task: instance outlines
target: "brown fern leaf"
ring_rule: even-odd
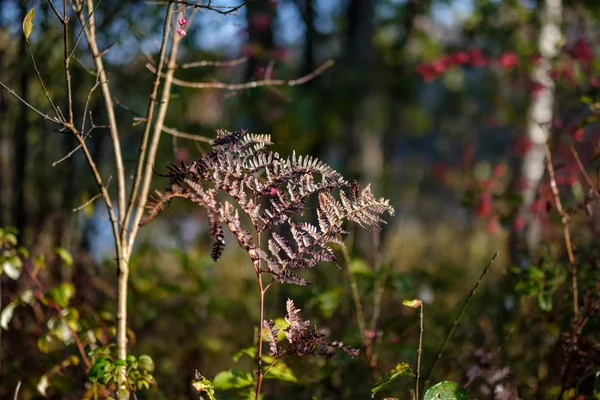
[[[266,321],[266,319],[263,323],[263,327],[267,329],[267,333],[265,336],[269,344],[271,356],[277,356],[281,354],[281,349],[277,341],[277,334],[279,333],[279,329],[276,329],[274,321],[272,320]]]
[[[322,356],[329,359],[334,356],[336,350],[342,350],[355,359],[359,354],[359,350],[345,346],[343,342],[334,341],[332,342],[326,340],[323,332],[310,325],[310,321],[305,321],[300,318],[299,313],[300,310],[295,308],[294,302],[289,298],[286,303],[287,314],[285,320],[289,325],[284,331],[289,344],[288,348],[285,349],[285,354],[290,355],[305,355]]]

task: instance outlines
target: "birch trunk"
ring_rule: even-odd
[[[541,56],[532,73],[532,80],[540,84],[545,88],[533,95],[528,115],[527,137],[531,145],[523,157],[521,175],[524,183],[522,191],[523,201],[521,213],[525,218],[526,223],[524,232],[527,245],[530,251],[536,247],[541,237],[541,225],[539,220],[530,210],[537,194],[540,183],[544,175],[545,145],[547,141],[553,117],[554,99],[554,83],[549,74],[553,57],[557,54],[559,41],[561,40],[562,0],[545,0],[541,17],[541,28],[538,41],[539,52]]]

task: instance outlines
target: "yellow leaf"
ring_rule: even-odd
[[[417,299],[413,299],[415,300],[403,300],[402,304],[405,306],[413,308],[417,308],[421,306],[421,301]]]
[[[23,30],[25,37],[26,40],[28,41],[30,35],[33,29],[34,9],[33,7],[27,14],[24,19],[23,24]]]

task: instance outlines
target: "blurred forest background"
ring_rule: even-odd
[[[298,382],[266,382],[265,398],[368,399],[373,381],[401,361],[416,364],[419,330],[419,311],[400,306],[404,299],[419,298],[424,304],[423,374],[427,371],[463,302],[496,250],[500,254],[469,305],[433,375],[432,381],[451,380],[467,385],[472,398],[551,398],[598,394],[600,358],[597,321],[600,305],[597,295],[599,270],[598,163],[597,89],[600,84],[599,1],[538,0],[253,0],[232,16],[201,9],[181,42],[179,62],[232,60],[229,65],[177,70],[177,79],[237,83],[267,78],[296,79],[332,59],[336,64],[302,85],[227,90],[174,87],[165,125],[173,131],[162,134],[155,170],[162,173],[171,162],[192,162],[210,148],[203,140],[190,140],[183,132],[213,139],[217,128],[272,134],[275,152],[315,155],[351,179],[372,184],[374,194],[388,198],[397,211],[380,235],[352,232],[348,258],[340,256],[340,268],[326,263],[302,275],[315,283],[307,287],[278,286],[267,300],[266,318],[284,315],[286,298],[292,298],[306,319],[327,330],[330,337],[360,349],[370,336],[377,355],[374,366],[341,353],[329,361],[301,358],[288,361]],[[222,370],[251,365],[249,359],[232,360],[233,353],[252,344],[258,314],[254,272],[244,253],[230,245],[219,263],[212,263],[206,215],[187,203],[174,201],[152,224],[141,229],[131,264],[129,306],[130,352],[152,356],[157,384],[140,398],[187,399],[199,396],[190,385],[196,369],[209,378]],[[108,338],[114,324],[116,295],[114,249],[105,207],[99,200],[72,212],[98,192],[81,151],[57,163],[78,145],[71,135],[60,133],[3,89],[0,93],[0,225],[17,227],[20,244],[28,248],[31,257],[48,254],[42,277],[45,288],[71,282],[82,328],[104,329]],[[141,133],[137,118],[144,115],[153,76],[145,65],[158,54],[165,5],[155,1],[103,1],[97,8],[98,35],[121,126],[126,175],[133,174]],[[49,394],[52,398],[80,398],[86,389],[85,369],[64,362],[76,348],[48,323],[47,311],[18,306],[0,341],[0,398],[9,398],[21,380],[21,398],[35,398],[40,377],[52,370]],[[0,80],[38,108],[46,107],[20,26],[29,8],[36,7],[35,28],[29,40],[46,85],[58,104],[65,104],[61,26],[46,1],[0,1]],[[95,79],[87,70],[93,66],[84,38],[76,51],[72,71],[75,108],[80,114]],[[114,161],[107,130],[97,129],[87,142],[104,177],[112,175]],[[385,282],[376,326],[360,332],[352,290],[355,283],[366,319],[371,321],[381,281]],[[25,277],[15,281],[2,274],[2,307],[34,284]],[[406,399],[414,382],[406,377],[383,389],[384,394]],[[106,124],[104,106],[98,94],[88,103],[96,125]],[[572,270],[576,264],[579,278],[579,309],[573,309]],[[575,215],[562,219],[551,182],[555,182],[565,210]],[[576,260],[571,260],[563,234],[568,222]],[[552,179],[545,163],[548,135],[555,171]],[[71,266],[55,252],[62,247],[74,255]],[[155,175],[152,186],[162,190],[167,180]],[[219,5],[230,6],[238,3],[222,0]]]

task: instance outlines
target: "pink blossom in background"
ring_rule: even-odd
[[[505,163],[501,162],[494,167],[494,176],[497,178],[503,178],[506,174],[507,170],[507,166]]]
[[[488,59],[485,57],[480,49],[474,48],[469,51],[471,61],[471,65],[475,67],[482,67],[488,64]]]
[[[547,88],[540,83],[538,82],[533,82],[530,87],[530,93],[533,97],[537,97],[541,92],[541,91],[546,89]]]
[[[524,155],[527,151],[531,149],[532,145],[532,142],[526,137],[522,137],[516,141],[513,147],[513,149],[517,155]]]
[[[461,51],[455,53],[450,56],[452,61],[457,64],[460,65],[468,64],[469,63],[471,59],[468,53],[464,52],[465,51]]]
[[[507,69],[513,68],[514,67],[518,65],[518,60],[517,55],[513,52],[506,52],[501,55],[499,59],[499,62],[502,68]]]
[[[181,28],[179,28],[178,27],[177,32],[181,37],[187,36],[185,35],[187,34],[185,30]]]
[[[576,142],[580,143],[583,142],[584,138],[584,129],[582,128],[577,128],[571,133],[572,139]]]
[[[185,148],[179,148],[175,153],[174,158],[179,162],[187,163],[189,159],[189,153],[187,149]]]
[[[588,41],[582,38],[581,38],[569,49],[567,51],[571,56],[573,58],[577,60],[585,63],[589,63],[593,60],[594,56],[593,51]]]
[[[513,230],[518,231],[522,230],[525,226],[526,222],[525,217],[521,214],[517,214],[513,222]]]
[[[492,210],[492,196],[490,192],[487,192],[483,193],[478,203],[475,208],[475,211],[478,216],[483,217],[488,216],[491,214]]]
[[[417,73],[421,75],[421,76],[425,82],[430,82],[434,80],[437,76],[437,74],[433,68],[430,64],[425,64],[425,63],[417,66]]]

